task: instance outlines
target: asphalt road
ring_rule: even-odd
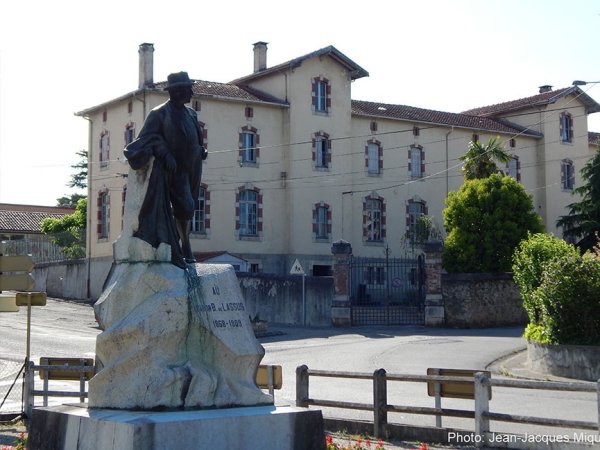
[[[471,369],[485,369],[495,360],[525,347],[521,327],[465,330],[411,326],[386,327],[382,326],[346,328],[310,328],[280,327],[271,325],[268,330],[278,334],[259,338],[266,351],[263,363],[283,365],[283,389],[276,391],[276,404],[295,404],[295,371],[297,366],[304,364],[313,369],[360,372],[371,372],[383,367],[388,373],[424,375],[428,367]],[[95,338],[99,332],[91,305],[49,299],[46,306],[33,308],[31,319],[31,360],[38,362],[41,356],[61,357],[94,357]],[[538,391],[495,388],[490,406],[494,412],[578,420],[596,421],[598,412],[596,395],[554,391]],[[372,399],[372,384],[366,380],[358,381],[327,378],[310,378],[310,396],[314,398],[370,403]],[[27,314],[24,307],[17,313],[0,313],[0,360],[24,358]],[[426,386],[421,383],[406,383],[394,382],[388,386],[388,404],[434,407],[433,398],[428,396]],[[493,422],[492,431],[547,434],[567,433],[572,434],[573,430],[560,430]],[[390,414],[390,422],[433,426],[435,417],[403,414]],[[336,409],[324,409],[325,416],[373,419],[370,413]],[[473,409],[473,400],[442,399],[443,408]],[[445,418],[442,425],[465,429],[473,429],[473,420]]]

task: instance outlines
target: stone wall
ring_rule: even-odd
[[[527,323],[528,319],[522,304],[520,293],[512,278],[512,274],[508,273],[500,274],[442,274],[442,289],[445,313],[445,326],[451,327],[472,328],[493,327],[517,325],[523,325]]]
[[[246,302],[246,307],[251,317],[258,315],[261,320],[266,320],[270,323],[315,326],[331,326],[331,309],[334,290],[332,277],[305,277],[305,302],[303,301],[302,286],[302,276],[294,275],[282,276],[270,274],[237,273],[243,296]]]
[[[263,274],[237,273],[249,313],[253,318],[257,315],[262,319],[272,323],[314,326],[331,326],[331,308],[334,295],[333,278],[305,276],[305,294],[306,302],[303,301],[302,276]],[[47,292],[49,297],[83,300],[88,300],[88,267],[85,259],[52,263],[37,264],[34,270],[35,290]],[[111,267],[112,260],[102,260],[92,264],[90,274],[90,289],[89,300],[94,301],[98,299]]]

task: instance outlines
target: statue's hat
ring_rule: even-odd
[[[187,72],[181,72],[173,73],[168,75],[167,81],[167,85],[163,90],[168,90],[174,88],[184,86],[191,86],[195,83],[189,77]]]

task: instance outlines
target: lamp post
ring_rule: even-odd
[[[593,84],[600,83],[600,81],[588,81],[578,80],[574,80],[572,83],[573,86],[583,86],[589,84]]]

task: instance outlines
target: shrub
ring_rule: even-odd
[[[522,185],[511,177],[494,174],[487,178],[465,181],[458,191],[449,193],[444,212],[444,225],[448,233],[445,243],[442,257],[444,268],[449,272],[510,272],[513,252],[521,240],[527,237],[528,232],[536,233],[544,231],[541,219],[535,212],[530,194],[526,193]]]
[[[533,294],[537,288],[541,285],[544,271],[547,265],[551,260],[569,255],[578,255],[578,252],[574,246],[568,244],[563,240],[557,238],[550,234],[538,233],[536,234],[529,234],[527,239],[522,241],[513,254],[513,263],[512,268],[514,281],[519,287],[523,301],[523,305],[527,313],[532,324],[537,324],[541,313],[537,304],[533,298]]]
[[[532,293],[532,300],[541,313],[536,325],[528,327],[526,337],[551,344],[600,345],[600,272],[600,259],[597,254],[588,253],[582,256],[571,253],[549,260],[543,272],[541,285]]]

